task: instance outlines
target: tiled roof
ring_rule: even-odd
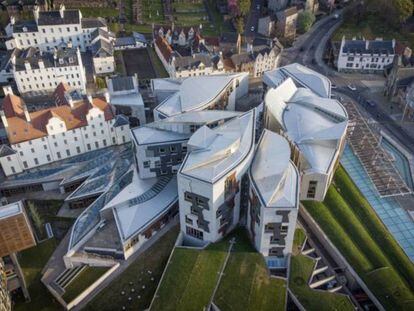
[[[393,45],[393,41],[389,40],[385,41],[381,40],[374,40],[370,41],[360,40],[346,40],[343,46],[342,53],[369,54],[393,54],[395,53]]]
[[[172,48],[171,47],[168,43],[166,39],[162,37],[158,36],[155,42],[161,53],[166,61],[170,61],[169,60],[173,52]]]
[[[79,24],[80,22],[80,11],[78,10],[64,10],[63,13],[63,19],[62,16],[61,18],[60,11],[40,11],[39,13],[38,24],[39,26],[48,25],[58,25],[75,24]]]
[[[30,119],[30,123],[26,120],[24,112],[24,101],[17,96],[8,94],[3,101],[3,107],[8,123],[7,132],[10,143],[14,144],[42,137],[47,136],[46,126],[50,118],[57,117],[65,122],[67,130],[69,130],[85,126],[87,125],[86,116],[90,109],[94,107],[98,108],[104,112],[105,120],[109,120],[114,118],[111,108],[102,98],[93,98],[91,103],[84,99],[73,104],[73,108],[66,104],[51,108],[40,110],[35,112],[29,113]]]

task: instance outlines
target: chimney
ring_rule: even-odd
[[[108,91],[105,91],[104,95],[105,99],[106,102],[109,103],[110,103],[110,96]]]
[[[33,10],[34,20],[35,18],[36,23],[38,22],[39,14],[39,10],[40,12],[39,6],[35,5],[34,9]]]
[[[61,19],[62,18],[63,20],[64,16],[65,6],[64,4],[61,4],[59,10]]]
[[[25,62],[24,60],[25,69],[27,70],[31,70],[31,66],[29,62],[26,60]]]
[[[369,40],[365,40],[365,49],[368,50],[369,46]]]
[[[7,119],[3,110],[0,110],[0,113],[1,119],[5,128],[7,129],[8,127],[8,123]]]
[[[23,105],[24,114],[26,119],[26,121],[30,123],[31,121],[30,113],[29,113],[26,105]]]
[[[9,95],[13,95],[14,94],[11,86],[9,85],[5,85],[7,86],[3,86],[3,91],[5,96]]]
[[[13,25],[15,24],[15,17],[13,16],[11,17],[10,18],[10,24]]]

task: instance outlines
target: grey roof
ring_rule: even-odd
[[[36,32],[38,31],[38,27],[35,21],[17,21],[13,26],[13,33],[32,32]]]
[[[91,49],[94,56],[95,57],[104,57],[113,56],[113,47],[111,43],[103,39],[99,39],[101,40],[97,40],[92,46]]]
[[[58,25],[75,24],[79,24],[80,22],[80,11],[78,10],[64,10],[63,13],[63,19],[62,16],[61,18],[60,11],[40,11],[39,13],[38,24],[39,26],[48,25]]]
[[[42,60],[45,68],[56,67],[77,66],[79,63],[77,55],[77,50],[73,48],[60,49],[55,52],[56,60],[54,56],[54,52],[45,52],[41,53],[38,49],[32,47],[22,50],[16,48],[16,54],[15,71],[25,71],[25,62],[30,63],[32,69],[39,69],[39,61]]]
[[[112,86],[114,92],[116,92],[128,90],[133,90],[135,89],[132,76],[127,76],[125,77],[119,76],[117,77],[111,78]]]
[[[14,51],[9,50],[4,53],[1,53],[0,56],[0,69],[1,71],[5,70],[7,72],[11,72],[12,68],[11,60],[11,56],[16,52]]]
[[[132,32],[134,33],[132,35],[135,40],[139,42],[146,43],[147,43],[147,41],[144,35],[140,33],[136,32]]]
[[[120,37],[115,39],[114,46],[115,46],[119,47],[132,45],[132,46],[136,44],[136,40],[133,37],[129,36],[127,37]]]
[[[212,61],[210,57],[210,56],[203,54],[193,54],[193,56],[180,57],[176,58],[175,63],[176,70],[177,69],[182,69],[197,68],[202,64],[207,67],[211,67],[212,65]]]
[[[99,36],[100,36],[106,39],[109,39],[109,32],[104,30],[105,29],[99,28],[95,29],[91,34],[91,41],[92,41]]]
[[[130,124],[129,123],[128,119],[123,115],[117,115],[115,119],[115,123],[114,123],[113,127],[117,127],[122,126]]]
[[[106,22],[103,18],[99,17],[100,18],[82,18],[81,23],[82,28],[94,28],[105,27],[107,26]]]
[[[0,146],[0,157],[3,157],[11,155],[16,153],[16,151],[11,148],[7,145],[3,145],[5,144],[1,145]]]
[[[376,40],[368,41],[368,47],[365,40],[346,40],[343,46],[342,53],[365,54],[394,54],[395,52],[392,40],[382,41],[384,40]]]

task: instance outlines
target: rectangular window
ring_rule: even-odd
[[[185,220],[187,224],[193,225],[193,220],[187,216],[185,216]]]
[[[61,157],[61,156],[60,152],[57,152],[57,156],[59,160]]]
[[[49,161],[50,163],[51,159],[51,158],[49,154],[47,154],[46,157],[47,157],[47,161]]]
[[[70,156],[70,150],[67,149],[66,152],[67,156]]]
[[[150,161],[144,161],[143,164],[144,168],[149,168],[150,166]]]
[[[186,233],[191,236],[201,240],[203,240],[203,232],[199,230],[192,228],[188,226],[186,226]]]
[[[98,148],[99,148],[99,143],[97,142],[95,142],[95,147]]]
[[[87,145],[87,149],[90,150],[91,150],[91,147],[89,143]]]
[[[81,153],[81,150],[79,146],[77,146],[76,149],[78,154]]]
[[[37,158],[34,158],[35,165],[38,165],[39,163]]]
[[[319,182],[315,181],[310,181],[309,183],[307,195],[307,198],[315,198],[317,186],[317,183]]]

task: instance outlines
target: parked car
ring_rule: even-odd
[[[371,107],[375,107],[376,106],[376,102],[372,100],[366,100],[366,103]]]
[[[355,91],[358,89],[352,84],[348,84],[347,86],[351,91]]]
[[[252,33],[253,32],[255,31],[255,27],[253,25],[251,28]]]

